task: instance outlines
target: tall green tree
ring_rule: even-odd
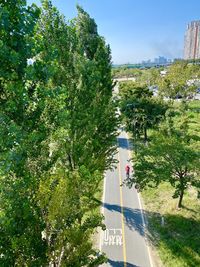
[[[98,168],[101,172],[113,162],[109,155],[113,154],[115,148],[113,145],[116,135],[117,127],[117,120],[115,115],[116,111],[116,105],[113,100],[112,95],[113,84],[111,74],[111,55],[109,46],[106,45],[104,40],[97,32],[97,25],[81,7],[78,7],[78,15],[75,23],[76,35],[78,42],[78,48],[77,46],[79,56],[75,68],[80,73],[77,84],[77,90],[79,91],[78,98],[75,99],[74,110],[72,110],[71,117],[73,121],[71,124],[72,139],[76,138],[73,143],[82,144],[78,147],[74,147],[73,156],[78,165],[86,164],[92,170]],[[75,152],[82,149],[78,154]],[[88,153],[84,153],[85,149]]]
[[[56,265],[69,266],[91,266],[99,264],[103,261],[103,257],[99,257],[93,248],[90,239],[97,226],[102,226],[102,217],[96,214],[95,210],[99,204],[95,199],[99,183],[102,179],[104,170],[113,162],[113,153],[115,149],[115,139],[117,127],[117,122],[115,115],[116,108],[112,98],[112,90],[113,86],[111,76],[110,48],[105,45],[103,38],[98,35],[96,24],[82,8],[78,7],[78,17],[70,25],[66,25],[65,19],[58,12],[48,1],[44,1],[42,17],[38,25],[37,39],[42,39],[42,46],[46,48],[41,52],[38,60],[43,64],[48,62],[47,75],[51,74],[48,85],[55,97],[48,110],[54,120],[55,131],[51,134],[51,158],[55,160],[55,169],[59,170],[53,175],[45,175],[40,183],[39,200],[41,207],[45,212],[43,216],[46,223],[45,234],[49,249],[48,250],[49,259]],[[44,204],[42,200],[46,196],[48,201]],[[58,208],[59,200],[63,204]],[[58,173],[62,173],[60,179]],[[45,191],[46,186],[49,190]]]
[[[44,1],[46,9],[39,25],[38,38],[42,38],[45,49],[41,55],[42,61],[47,62],[49,66],[56,65],[51,80],[51,87],[62,91],[62,107],[59,113],[60,119],[65,118],[65,136],[67,151],[66,151],[69,164],[72,170],[84,164],[85,164],[92,170],[101,169],[102,172],[112,161],[107,160],[114,150],[113,143],[115,139],[117,127],[117,121],[115,116],[116,106],[112,98],[112,90],[113,86],[111,76],[111,63],[110,48],[106,45],[104,39],[97,34],[97,25],[82,8],[78,7],[78,17],[67,27],[64,18],[58,15],[48,1]]]
[[[95,198],[104,170],[113,163],[113,154],[115,150],[115,139],[118,121],[115,116],[116,106],[112,97],[111,61],[110,50],[103,38],[98,35],[96,24],[82,8],[78,7],[78,17],[68,25],[65,19],[49,1],[42,1],[42,8],[40,17],[38,22],[39,10],[36,6],[26,7],[26,1],[15,1],[15,5],[5,1],[2,6],[0,15],[3,21],[1,25],[2,40],[1,45],[10,52],[9,64],[3,64],[0,68],[1,75],[0,118],[2,125],[0,132],[0,162],[1,166],[0,181],[1,188],[0,239],[0,249],[1,255],[0,262],[2,266],[45,266],[51,264],[55,266],[95,266],[101,264],[104,260],[104,256],[99,256],[93,248],[91,237],[98,226],[102,227],[102,217],[95,211],[99,203]],[[6,28],[8,24],[15,31],[9,35]],[[27,66],[27,58],[33,58],[34,64]],[[2,62],[7,61],[2,52]]]
[[[195,141],[188,133],[187,121],[185,119],[178,121],[171,117],[172,113],[168,112],[169,117],[161,127],[159,132],[155,132],[148,146],[141,146],[134,158],[134,175],[132,181],[141,189],[148,187],[156,187],[163,181],[169,182],[175,189],[173,197],[178,199],[178,208],[181,208],[184,194],[189,187],[193,186],[199,189],[200,187],[200,173],[199,150],[198,152],[199,142]]]
[[[37,198],[42,214],[44,225],[43,233],[47,246],[48,261],[57,266],[76,266],[100,264],[104,258],[100,256],[93,249],[90,239],[97,226],[102,226],[102,217],[96,214],[95,210],[99,204],[95,198],[99,183],[103,177],[103,172],[113,161],[113,153],[115,149],[115,140],[117,125],[117,121],[115,117],[115,104],[112,98],[112,88],[110,54],[109,48],[95,30],[97,26],[87,13],[79,8],[78,18],[69,25],[66,24],[65,19],[52,5],[50,1],[43,1],[43,8],[42,15],[37,27],[36,40],[40,40],[36,60],[32,69],[35,78],[39,82],[38,91],[46,96],[44,110],[41,117],[45,119],[44,124],[49,127],[50,133],[45,143],[49,144],[51,156],[46,167],[40,173],[39,191],[37,193]],[[62,205],[58,210],[58,202],[61,201]],[[43,199],[47,199],[44,205]],[[68,187],[63,190],[62,186]],[[44,93],[40,91],[44,88]],[[45,191],[45,187],[50,189]]]
[[[147,132],[149,128],[154,128],[160,121],[164,115],[167,108],[167,105],[160,101],[159,99],[153,98],[153,94],[146,85],[142,86],[142,85],[131,82],[132,83],[121,83],[120,90],[120,97],[122,116],[124,117],[125,125],[127,126],[127,130],[133,134],[135,141],[141,139],[141,136],[143,136],[145,142],[147,142],[148,138]]]
[[[36,148],[40,140],[44,140],[42,134],[38,135],[34,132],[35,121],[30,121],[30,117],[32,113],[31,105],[31,101],[27,84],[27,78],[26,74],[27,68],[27,59],[33,57],[34,41],[34,28],[40,12],[38,8],[34,5],[30,7],[26,7],[26,1],[1,1],[0,6],[0,19],[1,23],[0,28],[1,39],[0,44],[1,48],[0,57],[1,64],[0,69],[0,119],[1,123],[0,136],[0,161],[1,171],[0,176],[1,196],[0,233],[1,231],[0,248],[1,257],[0,260],[0,266],[21,266],[30,265],[41,266],[45,262],[46,256],[45,242],[41,240],[41,232],[43,228],[43,223],[40,217],[40,210],[34,198],[37,185],[37,181],[36,177],[32,176],[29,167],[29,158],[35,154],[40,154],[40,149]]]

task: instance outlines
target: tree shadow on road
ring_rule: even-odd
[[[123,207],[123,214],[125,222],[129,229],[137,231],[140,235],[145,236],[149,243],[156,247],[160,247],[165,248],[165,252],[162,257],[167,257],[176,259],[177,258],[179,262],[184,262],[186,266],[195,267],[200,265],[200,239],[199,235],[200,231],[200,222],[198,219],[190,218],[184,216],[180,214],[163,214],[161,217],[161,213],[144,211],[144,212],[148,219],[148,231],[145,231],[142,220],[141,213],[140,209],[132,209],[127,207]],[[112,212],[117,212],[122,213],[122,208],[118,205],[104,203],[104,208],[105,208]],[[113,266],[124,266],[116,263],[116,265],[110,265]],[[135,266],[133,265],[128,265],[128,262],[126,266]],[[162,221],[164,217],[164,224]]]
[[[127,207],[123,207],[123,214],[125,221],[126,224],[130,230],[134,230],[138,232],[139,232],[140,235],[144,236],[144,230],[142,218],[141,213],[142,212],[138,209],[132,209]],[[117,212],[122,213],[122,209],[121,206],[117,205],[107,204],[109,203],[105,203],[103,204],[104,208],[105,208],[111,211],[115,211]]]
[[[108,262],[111,266],[116,267],[124,267],[125,266],[125,262],[121,261],[113,261],[109,259]],[[139,266],[126,262],[126,266],[129,267],[139,267]]]
[[[130,150],[130,148],[131,140],[126,138],[120,138],[122,137],[118,138],[117,137],[118,145],[119,147],[125,149]]]

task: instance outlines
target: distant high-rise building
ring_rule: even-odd
[[[184,59],[199,59],[200,57],[200,20],[198,21],[194,21],[190,22],[187,26],[187,29],[185,34],[184,49]]]
[[[154,63],[159,64],[166,64],[167,63],[167,59],[164,57],[163,56],[159,56],[159,57],[154,59]]]

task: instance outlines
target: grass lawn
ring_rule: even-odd
[[[169,267],[195,267],[200,266],[200,199],[197,199],[197,190],[191,187],[185,194],[183,200],[183,208],[179,210],[176,208],[178,199],[173,199],[172,197],[174,190],[168,183],[163,183],[157,188],[143,190],[142,195],[149,224],[149,238],[156,249],[164,266]],[[189,105],[188,113],[190,120],[190,132],[199,137],[200,121],[200,101],[192,101]]]
[[[142,192],[142,196],[145,204],[144,207],[148,216],[150,240],[157,250],[163,265],[167,267],[195,267],[200,266],[200,200],[197,200],[197,192],[191,188],[185,195],[183,201],[184,207],[180,210],[176,210],[177,203],[177,199],[172,199],[173,189],[168,183],[163,183],[156,189],[148,189]]]

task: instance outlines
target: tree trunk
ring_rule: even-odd
[[[68,154],[69,165],[70,165],[71,170],[73,170],[73,168],[72,159],[70,154]]]
[[[182,207],[182,203],[185,187],[185,183],[184,181],[187,174],[187,168],[185,171],[180,173],[179,175],[180,183],[180,192],[178,204],[178,208],[181,208]]]
[[[62,259],[64,255],[64,247],[62,247],[61,253],[59,258],[58,261],[58,267],[60,267],[62,263]]]
[[[182,203],[184,192],[183,188],[180,193],[178,204],[178,208],[181,208],[182,207]]]
[[[147,129],[148,128],[144,127],[144,141],[146,144],[148,139],[147,134]]]

